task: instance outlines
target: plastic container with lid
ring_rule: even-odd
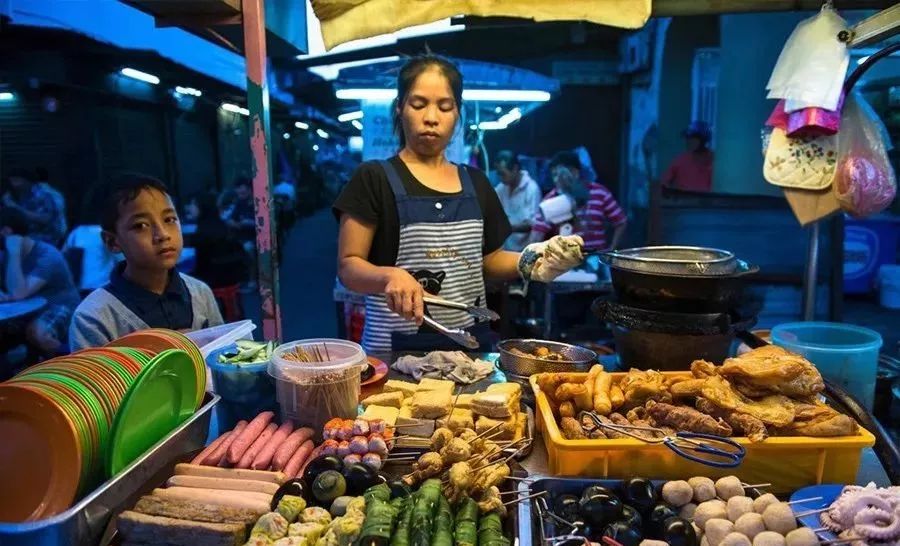
[[[274,380],[268,373],[269,359],[249,364],[229,364],[219,362],[219,356],[224,352],[237,350],[234,343],[214,351],[205,359],[209,369],[215,391],[226,401],[247,404],[255,404],[261,401],[271,400],[274,404]]]
[[[824,322],[795,322],[775,326],[770,333],[773,344],[802,355],[815,365],[823,377],[841,386],[869,410],[873,407],[879,349],[883,342],[880,334],[870,329],[847,324]]]
[[[209,357],[213,352],[233,344],[238,340],[247,339],[252,339],[252,332],[256,329],[256,325],[250,320],[243,320],[194,331],[184,334],[197,345],[207,362],[207,380],[206,391],[211,392],[216,392],[216,388],[212,378],[214,372],[209,366]]]
[[[284,344],[275,349],[269,368],[269,374],[275,379],[276,397],[281,409],[283,419],[291,419],[299,426],[309,426],[320,434],[324,424],[332,418],[352,419],[356,417],[360,390],[360,376],[366,365],[366,355],[361,346],[353,342],[336,339],[309,339]],[[302,350],[315,360],[307,362],[291,359],[290,355]]]

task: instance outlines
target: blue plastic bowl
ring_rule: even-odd
[[[847,324],[824,322],[798,322],[778,325],[771,330],[771,338],[773,343],[786,349],[802,355],[812,362],[825,378],[841,386],[860,401],[864,406],[871,410],[873,405],[877,371],[878,355],[883,342],[880,334],[870,329]]]
[[[211,376],[215,392],[226,401],[254,406],[274,404],[275,400],[275,390],[274,381],[267,371],[270,360],[244,365],[225,364],[217,362],[219,355],[225,352],[232,352],[236,350],[236,344],[231,344],[212,352],[206,360],[211,372]]]

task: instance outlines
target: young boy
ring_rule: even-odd
[[[156,327],[178,330],[194,330],[222,324],[223,320],[211,289],[201,281],[177,272],[175,268],[183,246],[181,228],[175,208],[165,186],[161,181],[145,175],[133,174],[121,177],[108,195],[101,222],[103,242],[110,251],[124,254],[125,260],[114,267],[107,285],[92,292],[76,309],[70,327],[70,342],[72,350],[101,345],[133,331]]]

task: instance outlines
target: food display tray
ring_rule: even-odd
[[[707,476],[714,479],[728,475],[736,475],[747,483],[772,483],[771,493],[785,494],[805,486],[826,483],[855,483],[863,449],[874,445],[875,437],[861,426],[858,435],[832,438],[797,437],[789,436],[771,437],[763,442],[753,443],[743,437],[731,438],[747,449],[742,465],[734,468],[717,468],[690,461],[680,457],[663,445],[650,445],[635,439],[569,440],[563,437],[546,396],[541,390],[534,375],[530,380],[536,401],[538,427],[542,434],[548,455],[548,473],[558,476],[586,476],[623,479],[635,476],[643,476],[653,479],[685,479],[695,476]],[[691,376],[689,372],[660,372],[668,378]],[[612,373],[614,383],[627,374]],[[571,374],[586,378],[588,374]]]
[[[535,436],[534,432],[535,426],[535,416],[533,411],[530,407],[523,404],[521,411],[526,414],[526,425],[523,439],[530,440],[525,448],[521,450],[515,459],[520,461],[525,459],[532,453],[534,440]],[[429,439],[424,437],[421,439],[417,438],[409,440],[402,439],[395,442],[394,450],[401,451],[405,453],[423,453],[430,451],[429,445]],[[512,454],[513,449],[506,449],[507,454]]]
[[[594,485],[600,485],[615,491],[623,480],[602,479],[560,478],[537,476],[532,476],[532,481],[518,482],[519,497],[524,497],[541,493],[546,491],[548,500],[562,494],[572,494],[578,496],[588,487]],[[534,506],[535,498],[519,502],[517,519],[519,526],[518,530],[519,546],[546,546],[547,542],[545,538],[563,533],[542,520]],[[653,483],[658,486],[662,485],[662,481]]]
[[[522,546],[520,534],[523,523],[521,523],[521,505],[530,502],[526,500],[508,508],[508,516],[504,521],[504,532],[514,546]],[[525,484],[527,490],[527,482],[522,480],[529,477],[528,472],[515,461],[509,461],[510,476],[519,480],[506,480],[503,485],[499,487],[501,493],[516,491],[521,491],[520,484]],[[399,477],[412,471],[412,463],[391,463],[389,459],[382,471],[394,477]],[[523,526],[527,528],[531,525],[531,516],[528,514]],[[504,496],[504,501],[512,500],[513,496]],[[528,493],[519,493],[523,496]]]
[[[133,504],[144,490],[156,486],[155,477],[162,471],[183,460],[186,454],[201,449],[206,443],[213,409],[220,399],[216,394],[206,393],[200,408],[186,421],[177,427],[121,472],[104,483],[64,512],[43,520],[19,523],[0,523],[0,546],[62,546],[99,544],[106,531],[111,518],[124,508]]]

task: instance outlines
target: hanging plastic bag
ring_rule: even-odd
[[[786,99],[785,111],[789,113],[807,108],[820,108],[833,111],[837,109],[844,80],[849,62],[849,51],[846,45],[837,39],[838,33],[847,28],[846,22],[826,3],[818,14],[799,23],[785,44],[766,87],[769,91],[768,98]]]
[[[841,128],[838,134],[838,163],[833,186],[835,194],[843,210],[854,216],[860,217],[872,215],[882,211],[890,205],[896,194],[896,181],[895,174],[888,157],[890,142],[886,129],[875,112],[860,94],[855,93],[847,98],[842,113]]]

